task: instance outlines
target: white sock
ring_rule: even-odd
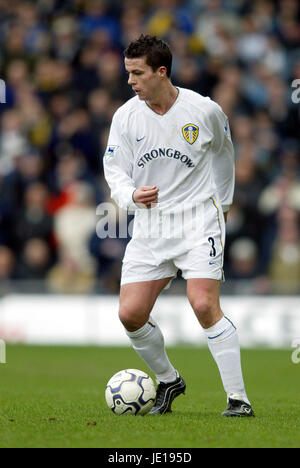
[[[157,323],[150,317],[148,322],[138,330],[134,332],[126,332],[135,350],[153,372],[159,382],[163,382],[166,383],[174,381],[179,375],[170,362],[165,351],[164,340],[162,333]]]
[[[214,358],[219,369],[223,385],[228,398],[233,397],[236,399],[241,399],[247,403],[250,404],[246,394],[242,373],[240,353],[240,347],[237,332],[235,327],[229,319],[224,316],[216,324],[209,328],[204,330],[207,337],[208,346]]]

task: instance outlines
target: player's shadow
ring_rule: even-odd
[[[201,410],[197,411],[186,411],[174,410],[170,416],[177,416],[181,418],[183,417],[185,418],[189,418],[192,420],[196,420],[200,417],[211,417],[216,416],[216,412],[210,411]]]
[[[200,419],[216,419],[216,417],[220,418],[224,420],[233,420],[237,419],[242,420],[255,420],[255,418],[228,418],[221,416],[222,410],[217,411],[213,411],[207,410],[203,409],[205,410],[193,411],[185,411],[175,410],[171,413],[170,413],[169,417],[175,417],[187,419],[198,421],[200,417]],[[166,416],[165,414],[164,417]]]

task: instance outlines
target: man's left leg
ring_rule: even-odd
[[[253,412],[246,394],[241,368],[240,349],[237,332],[235,327],[231,321],[224,315],[220,307],[219,293],[220,287],[220,282],[213,279],[196,278],[187,280],[187,295],[196,316],[206,335],[209,348],[217,364],[228,400],[228,409],[222,414],[225,416],[252,416]]]

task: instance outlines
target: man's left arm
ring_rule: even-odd
[[[220,107],[216,105],[216,109],[212,117],[214,138],[212,144],[213,154],[213,169],[215,182],[222,207],[226,222],[229,209],[233,199],[235,180],[235,162],[234,151],[230,133],[230,130],[227,116],[222,111]]]

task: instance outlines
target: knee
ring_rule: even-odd
[[[214,296],[210,294],[203,294],[195,299],[191,304],[194,311],[198,320],[203,328],[208,328],[212,326],[216,322],[216,318],[222,313],[218,304],[216,301]]]
[[[143,326],[144,324],[140,313],[132,307],[126,306],[128,305],[122,304],[124,305],[120,306],[119,313],[119,318],[121,322],[127,331],[132,332],[137,330]]]

